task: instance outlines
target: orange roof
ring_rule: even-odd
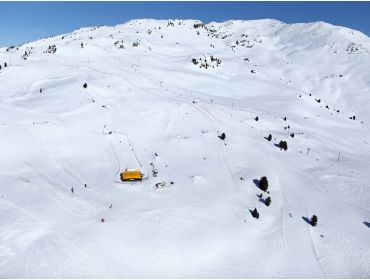
[[[140,180],[142,179],[142,175],[140,171],[138,170],[124,170],[126,171],[122,171],[120,175],[122,181],[135,180]]]

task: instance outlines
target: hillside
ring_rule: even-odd
[[[79,29],[71,33],[0,49],[0,183],[0,276],[4,278],[146,278],[246,278],[251,277],[366,278],[370,277],[370,147],[369,143],[370,103],[370,39],[360,32],[322,22],[289,25],[279,21],[267,19],[204,24],[195,20],[136,20],[112,27],[102,26]],[[147,177],[142,183],[121,183],[119,173],[127,168],[140,169]],[[268,177],[268,193],[259,189],[259,178]],[[317,227],[308,224],[312,214],[318,217]],[[251,212],[255,207],[259,213],[259,219],[252,218]],[[287,141],[287,150],[279,148],[280,141]],[[267,196],[271,198],[271,205],[265,206]],[[155,187],[160,182],[166,183],[163,187]]]

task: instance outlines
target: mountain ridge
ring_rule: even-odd
[[[164,19],[160,20],[148,18],[141,19],[136,19],[130,20],[126,22],[113,25],[93,25],[79,28],[69,32],[38,39],[33,41],[32,42],[43,40],[60,36],[67,36],[71,34],[79,31],[90,30],[99,27],[117,28],[118,27],[127,25],[131,25],[134,23],[167,23],[170,21],[179,21],[193,23],[201,23],[205,25],[210,27],[215,25],[222,26],[229,26],[235,24],[235,23],[240,24],[249,25],[254,23],[261,24],[266,24],[271,26],[280,25],[284,28],[301,26],[307,28],[315,26],[319,29],[325,26],[335,31],[341,31],[340,33],[355,35],[355,34],[363,40],[369,41],[369,37],[367,35],[360,31],[342,26],[336,25],[331,24],[323,21],[310,22],[306,23],[291,23],[289,24],[279,20],[268,18],[264,19],[246,20],[229,20],[222,22],[211,21],[211,22],[204,24],[201,20],[193,19]],[[20,47],[31,42],[27,42],[17,45]],[[8,47],[2,47],[1,49]],[[351,39],[345,38],[349,40]]]

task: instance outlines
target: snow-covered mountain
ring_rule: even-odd
[[[317,277],[351,277],[368,278],[370,274],[370,130],[370,39],[360,32],[322,22],[289,25],[275,20],[233,21],[204,24],[195,20],[135,20],[122,25],[93,27],[17,46],[0,49],[0,196],[0,277],[164,278]],[[142,183],[120,183],[119,172],[127,168],[136,168],[148,176]],[[264,175],[269,180],[268,193],[259,189],[259,180]],[[318,217],[317,227],[308,224],[312,214]],[[288,150],[278,148],[280,141],[287,141]],[[256,207],[260,219],[253,218],[251,212]],[[271,198],[271,206],[265,206],[267,196]],[[166,183],[161,188],[154,187],[161,182]]]

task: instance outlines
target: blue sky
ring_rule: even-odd
[[[224,21],[230,19],[249,19],[272,18],[281,20],[287,23],[319,21],[323,21],[359,30],[370,36],[370,2],[0,2],[0,46],[16,45],[20,43],[35,40],[42,37],[69,32],[81,27],[100,24],[111,25],[125,22],[132,19],[143,18],[153,18],[158,19],[179,18],[184,19],[188,18],[199,19],[205,22],[216,21]]]

